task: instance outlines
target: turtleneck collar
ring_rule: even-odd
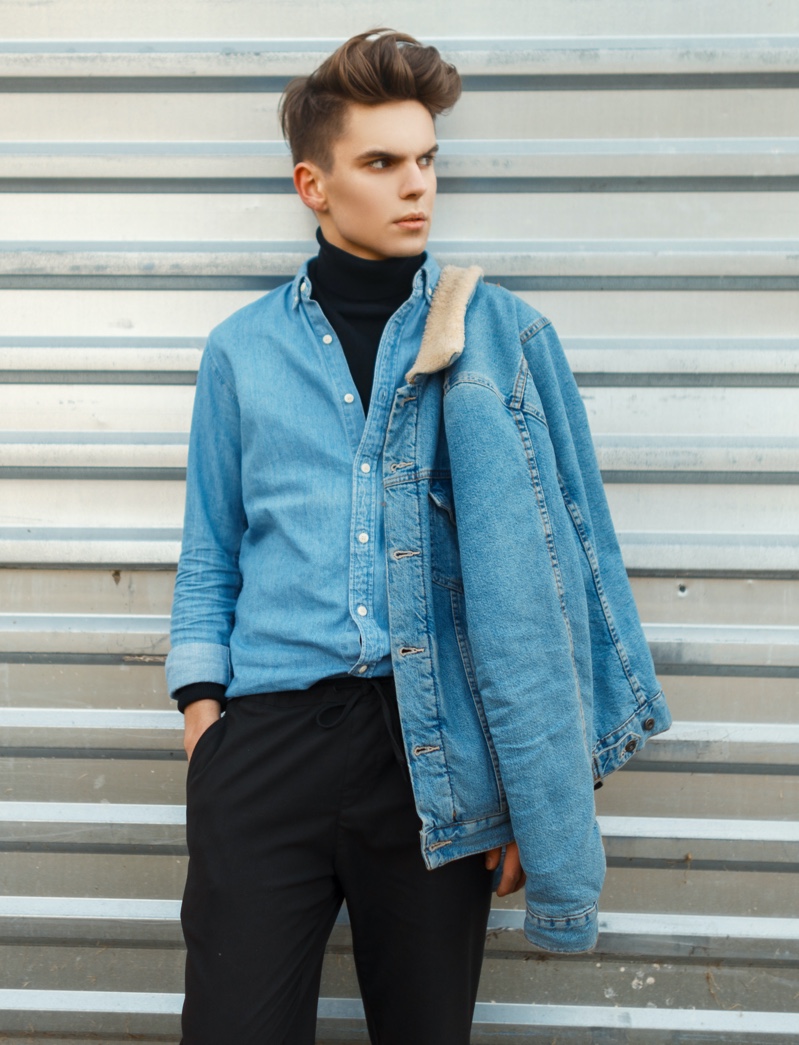
[[[312,278],[327,294],[342,301],[396,301],[400,303],[410,296],[414,276],[424,262],[426,256],[424,252],[414,256],[372,260],[361,258],[331,244],[324,238],[321,228],[317,228],[316,237],[320,247]]]

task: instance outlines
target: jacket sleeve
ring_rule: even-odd
[[[545,415],[556,457],[559,474],[564,488],[584,512],[589,512],[598,556],[609,565],[605,572],[610,578],[617,567],[620,575],[626,579],[622,557],[609,509],[583,400],[554,327],[547,322],[535,335],[523,344],[524,353]],[[624,588],[626,594],[628,589],[625,579]]]
[[[671,722],[641,623],[605,493],[583,401],[554,328],[548,322],[522,346],[546,421],[556,459],[558,479],[579,542],[585,570],[592,571],[585,581],[592,601],[597,602],[596,593],[601,591],[602,618],[597,604],[591,618],[591,637],[588,646],[600,659],[593,672],[594,709],[614,709],[608,721],[624,721],[620,703],[632,687],[642,708],[645,703],[658,722],[655,732],[662,732]],[[617,762],[603,755],[603,764],[596,767],[603,774],[616,768]],[[603,723],[595,719],[592,734],[595,740],[603,734]],[[645,742],[646,733],[642,733],[640,743]]]
[[[604,876],[604,853],[595,814],[592,770],[578,663],[586,644],[586,636],[575,629],[575,615],[567,611],[567,601],[584,598],[579,557],[570,542],[571,524],[559,492],[557,470],[545,422],[536,403],[523,411],[509,411],[505,399],[485,383],[467,377],[449,387],[444,408],[459,540],[468,633],[479,694],[496,751],[514,833],[527,876],[525,934],[533,943],[555,952],[578,952],[592,948],[597,936],[597,902]]]
[[[228,685],[232,679],[229,645],[241,581],[238,562],[240,546],[246,524],[241,485],[241,435],[239,405],[230,375],[216,359],[212,335],[203,355],[198,374],[189,447],[183,541],[177,574],[171,621],[171,650],[165,667],[170,694],[192,683],[202,682]]]

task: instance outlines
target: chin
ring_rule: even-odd
[[[389,256],[398,257],[411,257],[420,254],[426,249],[427,237],[416,240],[411,240],[393,244]]]

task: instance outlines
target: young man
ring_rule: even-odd
[[[386,1045],[467,1045],[495,870],[501,896],[528,882],[526,933],[551,950],[578,951],[593,946],[604,860],[593,808],[593,786],[668,721],[613,534],[579,397],[548,322],[508,292],[481,284],[477,270],[441,270],[425,252],[435,197],[435,116],[453,105],[461,92],[457,72],[432,49],[404,35],[381,29],[349,40],[311,76],[291,83],[282,102],[283,125],[293,151],[295,189],[318,218],[320,252],[287,284],[231,317],[211,334],[199,372],[190,446],[184,540],[176,586],[168,682],[185,716],[189,869],[182,911],[188,955],[183,1045],[312,1045],[324,946],[343,899],[347,901],[355,959],[371,1040]]]

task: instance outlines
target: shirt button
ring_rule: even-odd
[[[368,669],[368,665],[360,665],[358,668],[358,672],[362,674],[366,672]]]
[[[301,292],[305,292],[306,288],[306,283],[303,281],[300,285],[300,290]]]
[[[371,470],[371,466],[367,461],[361,464],[360,468],[363,473],[369,473]]]
[[[363,544],[367,543],[369,540],[369,536],[367,532],[362,532],[358,534],[358,541]]]
[[[360,604],[357,608],[357,612],[359,616],[364,617],[366,616],[368,612],[366,606]]]
[[[347,392],[344,396],[344,401],[349,404],[353,402],[354,398],[353,394]]]
[[[332,343],[333,337],[329,334],[325,334],[322,339],[324,344],[328,345]]]

